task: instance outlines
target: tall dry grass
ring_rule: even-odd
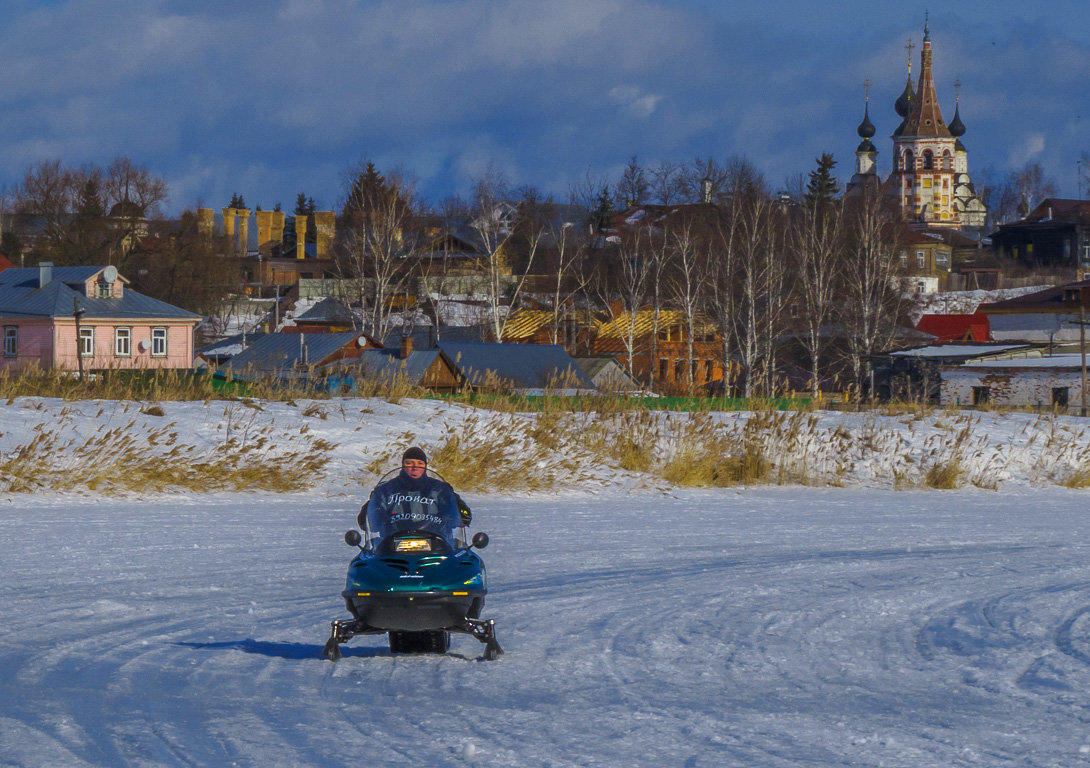
[[[108,495],[170,491],[229,491],[260,490],[286,492],[308,489],[318,481],[335,445],[327,440],[307,434],[292,435],[290,449],[283,449],[284,436],[270,423],[259,422],[238,412],[243,406],[228,405],[219,426],[223,436],[212,446],[184,442],[177,423],[153,424],[134,415],[128,407],[122,411],[123,418],[113,423],[92,422],[95,426],[86,430],[87,420],[66,406],[52,420],[40,422],[31,429],[30,437],[0,457],[0,492],[80,491]],[[148,409],[137,409],[142,416]]]

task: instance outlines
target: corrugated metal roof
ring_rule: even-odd
[[[62,283],[83,283],[105,268],[104,266],[56,266],[49,268],[51,272],[51,281],[58,281]],[[5,270],[0,274],[0,285],[18,285],[29,288],[37,288],[40,277],[40,266],[30,268],[13,268]]]
[[[595,389],[594,384],[560,345],[506,344],[441,341],[437,344],[461,373],[474,385],[488,383],[491,378],[501,379],[521,388],[544,388],[556,385],[558,379],[564,379],[562,386],[589,389]]]
[[[632,330],[632,313],[625,311],[610,321],[602,323],[597,330],[598,338],[626,338]],[[651,333],[654,327],[654,310],[641,310],[635,314],[634,327],[634,336],[639,337]],[[680,325],[685,326],[685,314],[678,310],[659,310],[658,326],[660,330]],[[694,330],[697,334],[703,334],[712,333],[716,330],[714,325],[701,318],[696,319]]]
[[[523,310],[514,314],[506,323],[503,334],[505,339],[519,339],[530,338],[540,329],[550,324],[553,319],[553,312],[542,310]]]
[[[100,271],[103,267],[54,267],[50,283],[39,289],[39,269],[10,269],[0,272],[0,316],[23,316],[70,317],[73,312],[73,299],[77,299],[87,318],[162,318],[199,320],[201,316],[126,288],[121,298],[98,298],[84,296],[81,285]],[[81,286],[78,291],[71,285]]]
[[[226,367],[239,373],[248,372],[259,374],[283,374],[302,367],[320,365],[340,349],[354,342],[361,336],[355,332],[295,334],[281,333],[270,333],[255,339],[253,343],[230,360]]]
[[[402,377],[413,383],[420,383],[428,370],[440,354],[439,349],[413,350],[406,359],[400,359],[398,349],[370,349],[364,351],[359,359],[346,360],[337,364],[339,370],[348,371],[358,370],[360,377],[388,382],[393,382]]]

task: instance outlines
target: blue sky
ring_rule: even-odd
[[[582,179],[614,177],[633,153],[646,163],[744,155],[777,186],[790,174],[807,172],[820,152],[833,151],[842,177],[850,176],[863,102],[862,80],[869,78],[880,170],[890,170],[890,134],[899,122],[891,107],[906,78],[906,40],[913,39],[915,75],[926,3],[669,0],[404,0],[270,0],[261,3],[194,0],[7,0],[0,49],[0,181],[10,188],[33,162],[53,157],[75,165],[126,155],[166,178],[172,191],[167,214],[200,204],[219,208],[237,191],[253,206],[291,208],[302,190],[326,208],[340,205],[347,168],[366,157],[384,169],[399,167],[415,175],[419,190],[433,200],[469,190],[470,180],[491,164],[504,170],[515,184],[531,184],[562,197]],[[961,80],[961,108],[971,172],[986,167],[1000,171],[1038,160],[1071,198],[1076,195],[1076,160],[1090,145],[1090,2],[1075,0],[1030,4],[1008,0],[971,0],[930,9],[937,91],[947,120],[953,115],[954,79]]]

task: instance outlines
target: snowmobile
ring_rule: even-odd
[[[352,619],[331,621],[332,632],[323,649],[322,656],[336,662],[341,656],[339,645],[358,635],[388,634],[390,652],[397,654],[444,653],[449,649],[451,632],[472,635],[485,644],[484,659],[495,660],[503,652],[496,639],[494,621],[479,618],[487,594],[485,563],[473,549],[485,549],[489,540],[487,534],[478,531],[467,544],[468,526],[460,526],[454,542],[436,533],[423,530],[397,531],[374,541],[364,515],[366,537],[354,528],[345,533],[345,543],[361,550],[350,563],[343,598]]]

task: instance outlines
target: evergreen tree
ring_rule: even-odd
[[[809,173],[809,179],[804,196],[805,203],[812,208],[823,207],[834,201],[839,194],[839,183],[832,174],[832,169],[836,165],[836,161],[831,153],[823,153],[817,160],[817,168]]]
[[[591,211],[590,218],[590,222],[593,227],[597,231],[608,225],[609,220],[615,212],[613,201],[608,185],[604,185],[598,194],[595,208]]]
[[[245,203],[243,197],[237,193],[233,193],[229,206],[230,208],[241,209],[245,209]]]
[[[373,163],[369,161],[363,172],[359,174],[353,182],[345,203],[342,215],[349,216],[356,212],[366,211],[374,206],[376,200],[380,199],[382,195],[388,191],[387,183],[382,174],[378,172]]]

